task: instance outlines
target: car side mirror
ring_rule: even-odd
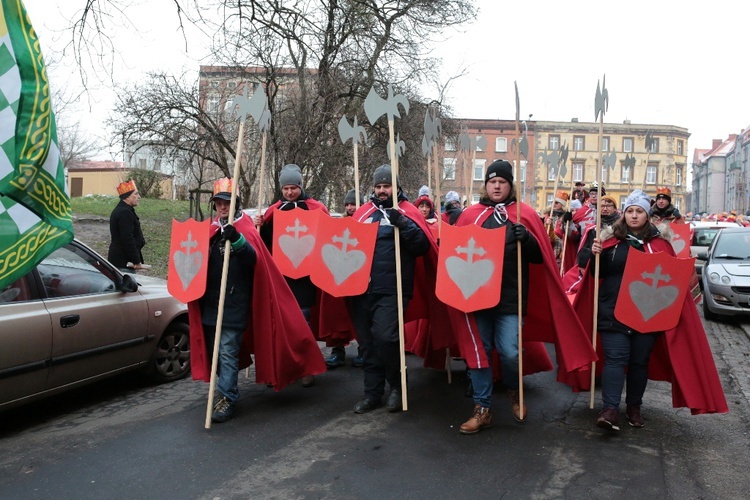
[[[706,261],[708,260],[708,255],[707,251],[698,251],[697,253],[696,251],[696,256],[697,260]]]
[[[138,288],[138,284],[131,274],[125,273],[123,276],[122,283],[120,289],[121,292],[128,293],[136,292]]]

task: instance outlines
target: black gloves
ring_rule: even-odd
[[[519,223],[516,223],[511,225],[510,229],[513,234],[515,240],[520,242],[522,244],[526,243],[529,239],[530,236],[528,231],[524,225]]]
[[[234,243],[239,240],[241,235],[236,229],[233,225],[225,225],[222,230],[222,234],[225,239],[231,241],[229,242]]]
[[[567,211],[563,214],[562,218],[563,222],[571,222],[572,220],[572,213],[568,211]]]
[[[389,221],[390,220],[391,224],[401,229],[405,229],[408,225],[408,217],[407,217],[400,213],[398,209],[390,208],[386,210]]]

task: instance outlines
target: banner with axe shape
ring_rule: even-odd
[[[206,287],[210,224],[210,220],[199,222],[191,218],[182,223],[173,219],[172,224],[167,283],[170,294],[182,302],[187,303],[203,296]]]
[[[614,312],[617,320],[639,332],[644,333],[664,331],[674,328],[679,320],[685,296],[688,292],[689,284],[694,267],[695,258],[681,259],[673,257],[664,252],[648,253],[630,250],[623,274],[623,278]]]

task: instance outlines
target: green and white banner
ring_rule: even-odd
[[[57,143],[57,133],[51,105],[49,83],[38,39],[21,0],[0,0],[0,291],[26,273],[53,251],[71,241],[73,237],[70,203],[66,190],[64,170]]]

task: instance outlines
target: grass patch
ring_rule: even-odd
[[[135,210],[139,218],[146,242],[143,252],[145,262],[152,266],[149,275],[166,279],[167,275],[172,219],[185,222],[189,217],[189,202],[170,200],[142,198]],[[77,217],[94,216],[108,218],[119,200],[116,196],[88,196],[72,198],[71,203],[73,215]],[[97,251],[106,257],[110,241],[108,237],[106,242],[95,245],[83,239],[85,243],[89,244]]]

